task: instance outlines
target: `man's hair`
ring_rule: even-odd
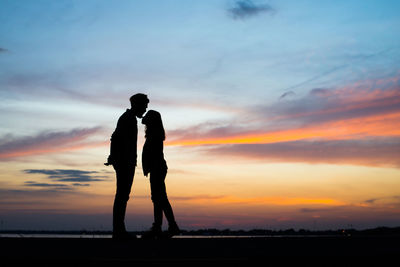
[[[139,104],[145,104],[149,103],[149,99],[148,99],[147,95],[141,93],[137,93],[139,94],[136,94],[130,97],[130,102],[132,107],[133,106]]]

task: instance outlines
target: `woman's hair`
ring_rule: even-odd
[[[146,138],[157,139],[165,140],[165,133],[160,113],[156,111],[152,110],[149,110],[143,118],[142,120],[142,124],[146,125],[145,136]]]

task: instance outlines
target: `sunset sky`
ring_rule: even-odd
[[[146,93],[150,99],[149,108],[161,112],[167,137],[164,152],[169,168],[166,181],[168,194],[179,225],[184,229],[212,228],[249,229],[255,228],[276,229],[299,228],[314,229],[365,228],[400,225],[400,1],[354,0],[321,1],[289,0],[232,1],[228,0],[150,0],[144,1],[0,0],[0,229],[65,230],[111,230],[112,206],[115,190],[115,174],[112,168],[103,165],[109,153],[110,138],[119,117],[130,106],[129,97],[137,92]],[[139,119],[138,163],[125,223],[130,231],[148,229],[153,221],[149,181],[141,169],[141,150],[144,140],[144,128]]]

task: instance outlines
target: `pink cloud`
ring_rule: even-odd
[[[230,121],[208,122],[167,132],[168,137],[167,144],[172,145],[202,145],[266,143],[287,142],[308,139],[322,139],[326,140],[339,139],[353,139],[371,137],[393,137],[400,136],[400,86],[398,76],[374,81],[366,81],[335,89],[316,88],[312,90],[304,97],[278,103],[267,106],[249,107],[247,112],[240,114]]]
[[[383,166],[400,168],[400,138],[376,138],[365,140],[341,140],[319,141],[305,141],[307,140],[288,142],[283,142],[267,144],[242,144],[224,145],[209,147],[204,147],[203,152],[210,153],[230,157],[235,157],[261,160],[269,162],[300,162],[316,164],[317,163],[342,164],[346,164],[370,166]]]
[[[94,127],[92,128],[80,128],[67,131],[63,131],[43,132],[34,136],[16,137],[8,135],[0,139],[0,161],[4,161],[13,158],[35,155],[40,154],[53,153],[83,149],[84,148],[94,147],[105,144],[105,142],[98,142],[88,141],[87,139],[101,130],[101,127]]]

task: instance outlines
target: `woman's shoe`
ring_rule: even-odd
[[[168,228],[168,236],[171,237],[176,235],[180,235],[181,232],[177,224],[176,223],[171,225]]]
[[[161,227],[155,226],[153,225],[150,229],[150,230],[143,233],[141,237],[143,239],[157,239],[161,237],[162,236],[162,232]]]

